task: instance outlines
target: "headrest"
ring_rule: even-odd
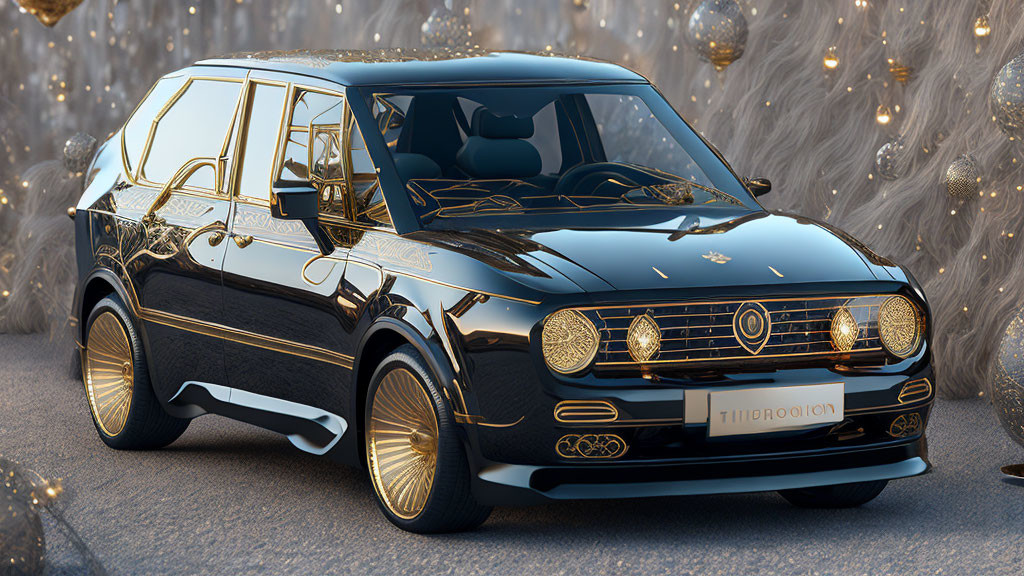
[[[539,153],[528,141],[517,139],[497,139],[471,135],[456,155],[457,165],[470,176],[483,179],[505,179],[528,178],[538,175],[542,168],[542,161]]]
[[[529,117],[520,118],[513,115],[499,117],[482,106],[474,111],[471,121],[471,135],[497,139],[521,139],[530,138],[534,133],[533,119]]]
[[[406,182],[413,179],[423,179],[440,178],[442,174],[442,170],[438,164],[428,156],[414,153],[393,153],[393,158],[396,170],[400,178]]]

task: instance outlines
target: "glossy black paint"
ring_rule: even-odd
[[[352,463],[361,463],[364,393],[377,362],[398,345],[411,342],[427,359],[464,436],[478,498],[493,503],[525,503],[551,498],[591,498],[711,492],[717,478],[720,491],[771,489],[915,475],[928,469],[923,432],[896,439],[886,433],[896,415],[916,413],[926,422],[932,398],[901,406],[895,398],[907,380],[931,378],[929,332],[919,352],[907,359],[888,358],[869,366],[849,366],[839,357],[784,360],[754,369],[742,364],[648,372],[587,370],[571,377],[549,371],[539,348],[543,319],[563,307],[832,295],[903,294],[927,310],[921,288],[899,267],[827,224],[759,209],[693,209],[689,214],[616,226],[567,228],[554,225],[517,229],[460,231],[419,229],[407,203],[389,201],[405,194],[382,138],[366,138],[396,231],[321,215],[314,231],[332,242],[327,256],[303,221],[272,217],[271,206],[224,195],[175,190],[149,222],[144,216],[160,190],[125,174],[119,132],[100,150],[88,173],[89,184],[75,216],[79,284],[73,309],[80,319],[103,294],[116,293],[129,306],[142,333],[156,394],[166,403],[187,381],[208,382],[316,408],[345,418],[349,428],[330,455]],[[311,85],[346,93],[354,119],[369,134],[374,124],[361,91],[343,85],[453,83],[644,82],[639,76],[613,65],[579,60],[504,54],[470,58],[394,63],[330,63],[325,69],[302,66],[297,59],[212,60],[183,73],[234,76],[245,66],[253,79]],[[682,425],[686,389],[783,386],[844,381],[849,417],[837,426],[726,440],[708,438],[706,425]],[[560,435],[578,431],[620,434],[631,447],[615,462],[566,461],[553,450]],[[598,398],[615,403],[621,417],[615,423],[582,425],[556,422],[552,415],[557,402]],[[266,412],[252,417],[211,401],[208,409],[268,427]],[[285,433],[302,431],[284,418],[270,427]],[[229,180],[238,165],[233,147],[225,159]],[[730,258],[722,264],[705,257],[712,251]],[[76,340],[85,344],[84,326],[76,327]]]

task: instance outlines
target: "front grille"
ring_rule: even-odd
[[[580,310],[598,327],[601,340],[595,364],[599,368],[659,365],[791,360],[830,358],[850,358],[882,355],[882,346],[877,327],[878,308],[888,296],[859,296],[855,297],[834,297],[656,304],[604,307]],[[660,350],[647,360],[640,361],[627,345],[627,333],[635,319],[645,314],[656,322],[660,330]],[[752,309],[769,318],[768,335],[751,344],[751,338],[740,339],[733,325],[738,312]],[[843,308],[847,309],[856,321],[858,332],[849,351],[839,351],[833,342],[831,334],[833,318]]]

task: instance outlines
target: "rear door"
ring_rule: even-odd
[[[202,76],[183,76],[161,80],[146,100],[125,127],[126,162],[135,185],[116,191],[113,200],[120,217],[117,222],[119,267],[126,276],[138,308],[136,312],[144,324],[154,389],[162,400],[168,400],[188,379],[221,384],[226,381],[222,339],[217,327],[223,322],[221,274],[230,209],[226,177],[234,152],[232,137],[245,75],[230,71]]]

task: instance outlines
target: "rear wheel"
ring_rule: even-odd
[[[99,436],[109,446],[116,449],[149,449],[163,447],[177,439],[187,428],[190,420],[174,418],[163,410],[152,389],[142,345],[124,305],[115,297],[109,297],[100,301],[92,311],[88,319],[83,358],[83,373],[90,410]]]
[[[797,489],[781,491],[780,494],[793,505],[806,508],[847,508],[856,507],[871,501],[879,495],[887,485],[887,480],[866,482]]]
[[[470,472],[463,445],[456,432],[454,421],[439,393],[435,381],[419,353],[411,345],[404,345],[387,357],[375,371],[367,393],[365,437],[368,466],[378,503],[386,517],[399,528],[416,533],[452,532],[474,528],[484,522],[492,509],[477,503],[470,491]]]

